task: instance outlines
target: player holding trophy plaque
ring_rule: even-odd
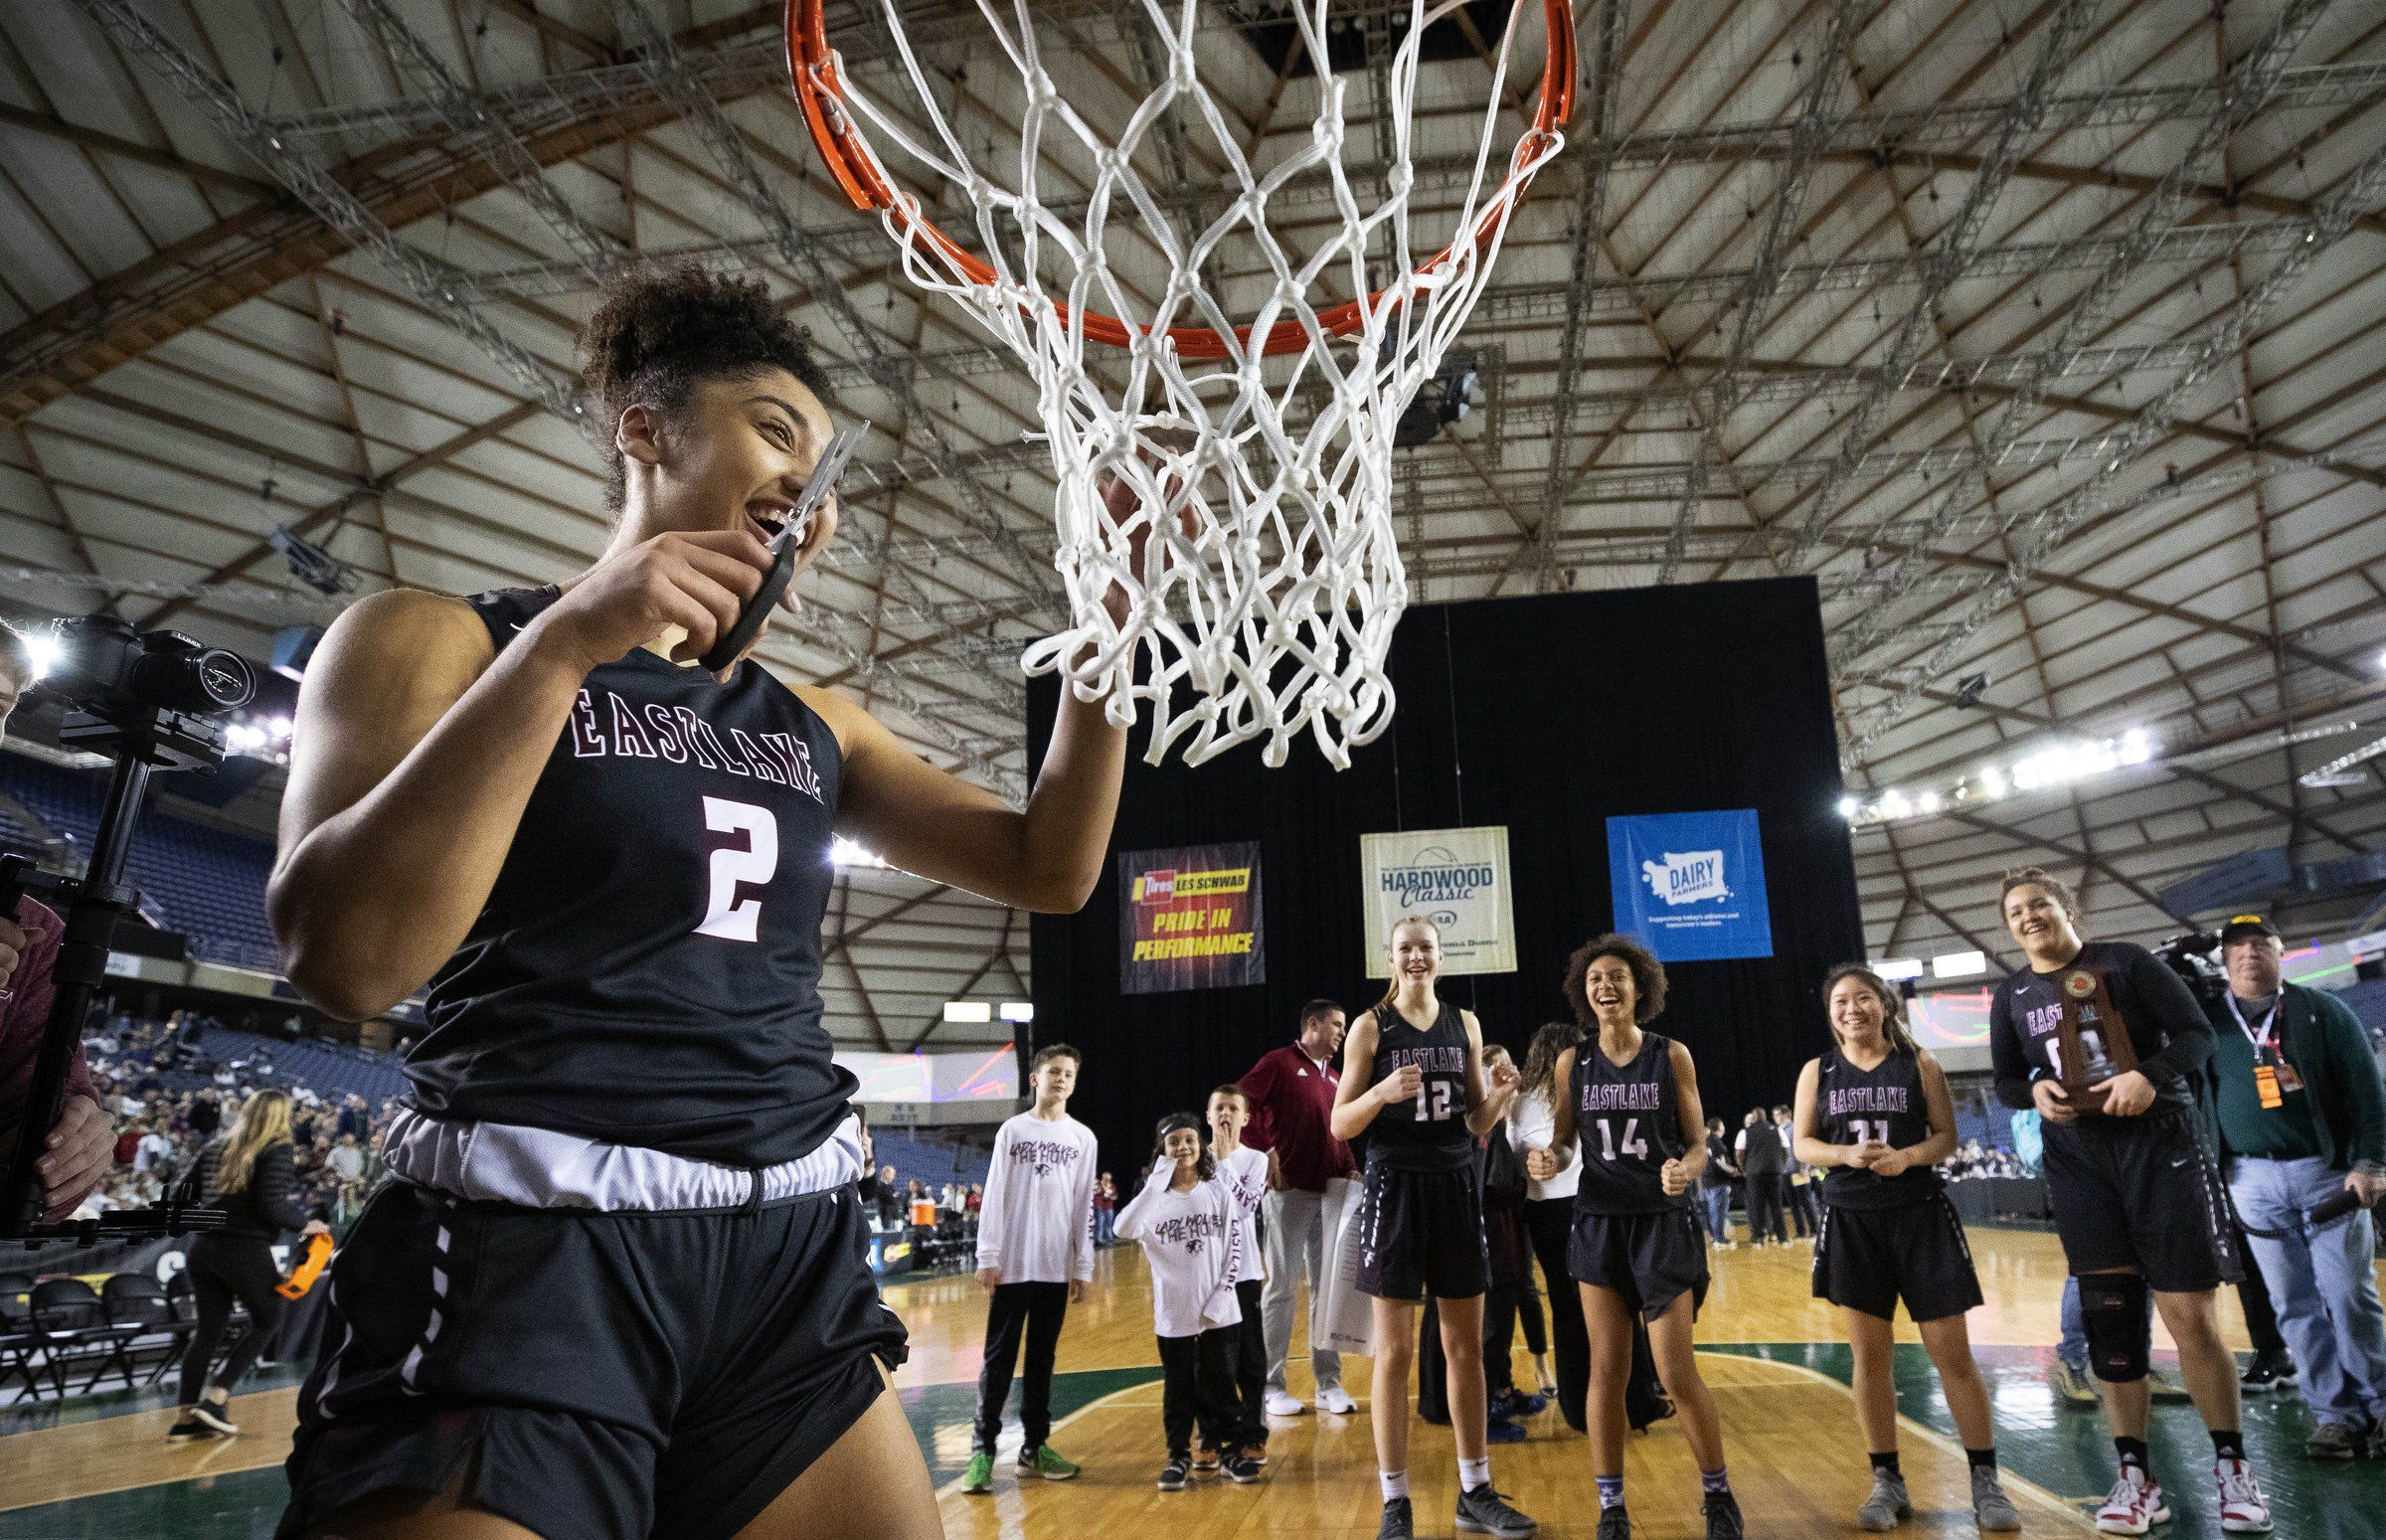
[[[2012,1109],[2035,1109],[2043,1117],[2044,1176],[2069,1271],[2079,1279],[2089,1350],[2120,1462],[2119,1478],[2096,1518],[2100,1532],[2140,1535],[2171,1515],[2149,1465],[2145,1440],[2150,1346],[2149,1293],[2178,1347],[2183,1380],[2213,1440],[2221,1527],[2232,1534],[2269,1532],[2273,1521],[2241,1441],[2236,1363],[2219,1338],[2214,1291],[2242,1275],[2237,1241],[2187,1081],[2213,1053],[2212,1029],[2183,980],[2145,948],[2128,942],[2081,940],[2076,903],[2064,883],[2031,867],[2006,875],[1999,908],[2027,962],[1998,985],[1990,1008],[1990,1041],[1998,1098]]]

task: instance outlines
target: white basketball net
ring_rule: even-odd
[[[1154,712],[1148,761],[1176,752],[1193,765],[1254,738],[1273,767],[1304,729],[1336,768],[1388,726],[1395,705],[1385,657],[1408,595],[1393,516],[1392,435],[1401,412],[1436,370],[1487,281],[1515,199],[1563,143],[1556,133],[1530,134],[1496,173],[1489,157],[1517,17],[1538,8],[1518,0],[1500,43],[1478,150],[1448,257],[1422,275],[1411,240],[1412,120],[1424,31],[1458,5],[1412,0],[1408,28],[1388,67],[1394,157],[1374,207],[1374,128],[1366,128],[1360,168],[1346,165],[1345,80],[1319,70],[1322,108],[1307,145],[1259,173],[1196,72],[1194,0],[1138,0],[1162,46],[1164,77],[1113,137],[1096,131],[1058,91],[1044,65],[1027,1],[978,0],[989,36],[970,62],[1005,56],[1027,86],[1014,180],[1006,187],[973,164],[903,31],[895,0],[881,0],[928,138],[837,74],[846,130],[886,183],[900,188],[869,140],[892,142],[965,196],[977,233],[967,252],[995,275],[990,283],[928,232],[916,196],[882,216],[912,282],[956,301],[1032,372],[1058,486],[1056,561],[1074,624],[1026,650],[1028,673],[1060,672],[1082,700],[1107,697],[1108,719],[1125,727],[1142,701]],[[1166,163],[1152,139],[1170,112],[1232,176],[1205,206],[1218,211],[1185,239],[1181,194],[1157,192],[1136,165]],[[1297,262],[1268,225],[1268,200],[1293,179],[1323,177],[1339,224]],[[1149,301],[1136,294],[1105,257],[1105,224],[1134,218],[1168,262],[1166,287]],[[1199,281],[1203,263],[1229,242],[1238,264],[1255,255],[1275,275],[1255,313],[1231,317]],[[1094,186],[1047,195],[1049,141],[1066,135],[1095,169]],[[1311,60],[1327,59],[1325,0],[1287,4]],[[1226,340],[1223,358],[1187,358],[1167,328],[1202,327]],[[1121,348],[1088,335],[1087,312],[1104,312],[1135,328]],[[1356,298],[1359,323],[1339,340],[1319,322],[1319,311]],[[1262,341],[1289,323],[1305,341],[1264,370]],[[1101,487],[1113,476],[1131,486],[1136,506],[1123,521],[1109,514]],[[1376,281],[1400,274],[1371,299],[1368,243],[1380,234]],[[1123,624],[1104,606],[1114,588],[1128,599]]]

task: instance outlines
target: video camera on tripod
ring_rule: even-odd
[[[132,833],[154,770],[214,770],[225,758],[224,716],[255,695],[255,674],[240,656],[169,630],[141,632],[117,616],[97,614],[64,619],[27,633],[0,627],[0,641],[36,681],[33,694],[61,700],[70,710],[58,736],[63,746],[107,755],[115,764],[84,875],[45,871],[23,855],[0,856],[0,913],[13,916],[24,893],[42,894],[66,921],[54,973],[55,996],[13,1150],[0,1168],[0,1239],[92,1241],[102,1235],[158,1235],[219,1228],[224,1214],[194,1206],[185,1193],[151,1209],[115,1211],[93,1219],[42,1224],[42,1188],[35,1165],[60,1116],[77,1044],[104,971],[118,921],[136,909],[139,896],[122,882]]]

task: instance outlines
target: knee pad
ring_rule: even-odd
[[[2149,1296],[2145,1280],[2138,1274],[2094,1274],[2079,1277],[2083,1322],[2095,1377],[2110,1383],[2130,1383],[2143,1380],[2148,1374],[2151,1324],[2146,1312]]]

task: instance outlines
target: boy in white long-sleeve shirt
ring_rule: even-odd
[[[1017,1467],[1021,1477],[1060,1480],[1075,1477],[1081,1468],[1050,1448],[1050,1393],[1059,1337],[1069,1303],[1084,1299],[1094,1267],[1091,1219],[1099,1150],[1093,1132],[1066,1112],[1080,1067],[1079,1052],[1065,1044],[1039,1049],[1030,1068],[1035,1107],[1004,1121],[997,1135],[982,1203],[977,1245],[977,1277],[990,1292],[972,1456],[964,1472],[963,1492],[990,1492],[994,1449],[1024,1335],[1025,1353],[1020,1414],[1024,1437]]]
[[[1227,1450],[1219,1468],[1240,1484],[1258,1479],[1259,1467],[1234,1447],[1240,1416],[1233,1363],[1243,1318],[1234,1281],[1243,1244],[1249,1239],[1236,1200],[1201,1141],[1200,1120],[1187,1112],[1161,1118],[1152,1166],[1142,1191],[1117,1216],[1117,1235],[1140,1243],[1150,1272],[1156,1334],[1164,1372],[1163,1417],[1168,1456],[1156,1483],[1163,1492],[1183,1489],[1191,1469],[1191,1442],[1196,1422],[1208,1447]]]
[[[1266,1463],[1269,1433],[1264,1403],[1268,1358],[1264,1326],[1263,1294],[1266,1277],[1257,1214],[1269,1186],[1274,1156],[1244,1144],[1240,1136],[1250,1117],[1250,1100],[1239,1084],[1228,1083],[1211,1092],[1206,1111],[1217,1177],[1235,1200],[1239,1261],[1233,1281],[1243,1318],[1235,1339],[1234,1369],[1240,1412],[1236,1444],[1244,1457],[1259,1466]]]

